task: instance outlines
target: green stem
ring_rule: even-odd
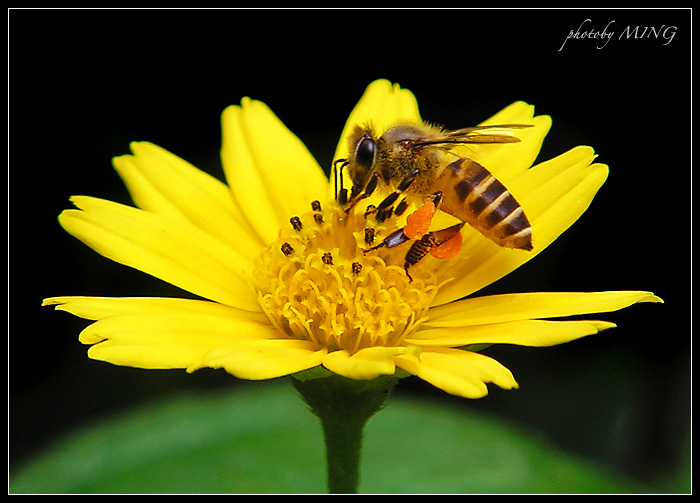
[[[328,487],[330,493],[356,493],[359,485],[359,468],[364,426],[372,415],[382,408],[387,397],[397,380],[393,377],[382,377],[371,380],[354,380],[332,374],[326,377],[304,380],[294,379],[294,385],[315,414],[321,421],[324,433],[328,471]]]

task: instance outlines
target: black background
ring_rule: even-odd
[[[491,347],[487,352],[513,371],[521,389],[508,392],[493,388],[489,396],[477,401],[457,400],[413,378],[402,381],[396,393],[428,396],[493,413],[530,428],[563,447],[645,481],[659,482],[688,462],[690,434],[690,200],[690,10],[544,10],[9,10],[9,358],[9,458],[11,470],[69,430],[169,392],[245,385],[221,371],[150,371],[118,367],[88,359],[76,338],[85,321],[40,306],[42,298],[59,295],[185,295],[174,287],[101,257],[63,231],[55,219],[75,193],[131,203],[110,163],[111,157],[127,153],[130,140],[151,140],[223,180],[218,156],[221,110],[246,95],[266,102],[327,169],[346,117],[372,79],[388,78],[415,92],[423,118],[454,128],[475,124],[516,100],[526,100],[554,119],[540,158],[546,159],[579,144],[591,144],[612,172],[587,213],[547,251],[483,292],[652,290],[666,301],[664,305],[646,304],[594,317],[618,323],[618,328],[554,348]],[[677,27],[674,39],[619,37],[627,27]],[[563,41],[588,18],[585,29],[614,31],[612,40],[586,39]]]

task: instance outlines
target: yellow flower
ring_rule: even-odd
[[[471,398],[485,396],[488,382],[509,390],[518,386],[510,371],[496,361],[469,348],[496,343],[543,347],[566,342],[615,326],[609,322],[580,320],[552,321],[547,319],[617,310],[638,302],[661,302],[650,292],[535,293],[466,298],[533,258],[579,218],[607,177],[608,167],[594,162],[593,148],[581,146],[531,168],[552,122],[548,116],[534,116],[530,105],[518,101],[485,122],[493,124],[517,123],[533,125],[518,132],[520,143],[471,146],[469,153],[502,181],[521,204],[532,223],[533,251],[502,248],[467,226],[462,230],[463,244],[456,258],[442,260],[429,256],[411,268],[411,280],[403,267],[407,244],[367,252],[367,206],[389,194],[382,188],[347,213],[334,199],[335,188],[303,144],[289,132],[265,104],[247,98],[223,111],[222,161],[228,186],[150,142],[132,143],[132,155],[114,158],[114,166],[132,195],[136,208],[88,196],[72,197],[76,209],[65,210],[58,218],[64,229],[106,257],[152,275],[205,299],[73,297],[51,297],[43,303],[94,321],[79,335],[91,358],[140,368],[221,368],[243,379],[269,379],[319,367],[352,379],[369,379],[405,370],[450,393]],[[347,121],[335,158],[348,157],[345,139],[355,126],[370,123],[380,132],[399,122],[421,122],[416,101],[411,93],[382,79],[371,84]],[[415,200],[405,213],[372,223],[377,242],[394,230],[400,229],[417,206]]]

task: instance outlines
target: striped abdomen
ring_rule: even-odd
[[[435,188],[443,192],[442,210],[470,224],[485,236],[503,247],[532,250],[532,229],[529,221],[520,205],[501,182],[494,177],[487,169],[476,162],[465,158],[449,164],[443,171],[436,182]]]

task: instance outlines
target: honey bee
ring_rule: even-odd
[[[405,199],[394,209],[394,204],[403,193],[415,193],[428,200],[419,210],[408,216],[407,225],[388,236],[380,243],[364,251],[385,247],[392,248],[412,239],[415,240],[405,257],[405,272],[429,253],[444,259],[446,247],[459,252],[461,228],[467,223],[500,246],[532,251],[532,227],[521,206],[505,186],[484,167],[473,159],[448,152],[456,146],[463,144],[499,144],[520,142],[512,130],[531,127],[525,124],[484,125],[456,130],[446,130],[426,123],[416,124],[399,124],[378,135],[369,127],[357,127],[348,138],[350,155],[345,159],[338,159],[333,163],[336,176],[340,175],[340,191],[336,181],[336,199],[349,211],[358,201],[369,196],[380,183],[393,190],[374,210],[378,220],[387,218],[394,211],[405,210]],[[433,216],[438,209],[456,217],[462,222],[442,230],[427,232]],[[350,195],[342,185],[342,169],[346,169],[353,186]]]

